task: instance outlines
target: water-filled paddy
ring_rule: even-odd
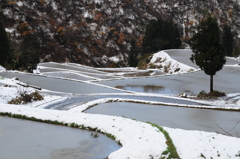
[[[85,80],[90,80],[93,78],[87,78],[87,77],[72,73],[67,73],[63,72],[65,73],[45,73],[44,75],[52,76],[57,77],[67,78],[72,79],[80,80],[87,81]]]
[[[121,91],[116,90],[104,87],[91,84],[84,83],[66,80],[59,79],[46,77],[36,76],[29,75],[10,72],[2,72],[0,75],[1,76],[9,78],[17,77],[20,81],[28,84],[31,85],[37,86],[42,88],[45,89],[53,91],[64,92],[78,94],[84,94],[103,93],[121,93]]]
[[[136,119],[141,121],[150,122],[157,124],[160,126],[165,126],[173,128],[179,128],[189,130],[199,130],[204,131],[224,133],[218,126],[220,126],[223,130],[228,131],[232,129],[239,120],[240,112],[221,111],[205,109],[187,108],[180,107],[162,106],[151,105],[135,103],[115,102],[117,103],[106,103],[93,107],[86,111],[86,113],[99,114],[111,115],[118,116],[124,116],[129,118]],[[240,122],[233,130],[228,132],[235,136],[238,136],[237,132],[240,134]]]
[[[0,116],[0,149],[1,159],[66,159],[77,159],[81,158],[88,159],[94,159],[105,158],[112,152],[117,150],[121,147],[114,141],[101,134],[96,138],[92,137],[90,131],[83,130],[60,126],[23,120],[4,117]]]

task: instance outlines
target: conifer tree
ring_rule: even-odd
[[[4,66],[5,67],[10,64],[12,60],[11,49],[10,44],[7,33],[6,33],[5,29],[2,24],[1,19],[0,20],[0,65]]]
[[[231,29],[228,25],[224,25],[223,32],[223,36],[222,38],[224,51],[227,56],[231,56],[233,52],[233,40],[234,42],[233,38],[233,35],[231,31]]]
[[[131,67],[136,67],[138,63],[137,55],[138,53],[137,54],[136,44],[134,43],[136,43],[134,39],[131,40],[131,45],[128,61],[128,65]]]
[[[165,22],[164,20],[162,34],[161,40],[162,38],[162,50],[173,49],[174,47],[174,25],[172,21],[166,20]]]
[[[159,29],[158,24],[156,20],[151,20],[147,26],[145,34],[142,45],[142,52],[145,53],[157,52],[159,50],[158,41],[160,30]]]
[[[182,43],[180,39],[180,35],[179,30],[177,24],[174,24],[174,22],[170,20],[164,20],[161,19],[157,20],[151,20],[147,26],[144,38],[143,39],[142,48],[142,52],[145,53],[153,53],[161,50],[172,49],[176,49],[180,47]]]
[[[27,70],[29,72],[33,72],[33,70],[37,68],[37,64],[40,62],[39,57],[39,46],[37,42],[33,36],[34,35],[26,35],[22,43],[20,50],[21,51],[20,54],[18,62],[18,68],[23,70]]]
[[[182,43],[180,36],[179,29],[177,24],[174,24],[174,47],[173,45],[174,49],[176,49],[181,48],[179,47],[183,44]]]
[[[225,56],[224,50],[223,50],[220,38],[220,30],[217,21],[217,19],[209,16],[206,20],[202,20],[199,25],[197,29],[197,33],[193,35],[193,36],[190,40],[190,44],[192,51],[193,49],[194,54],[192,54],[191,61],[196,63],[200,68],[202,70],[208,75],[210,75],[210,92],[214,91],[213,90],[213,77],[216,73],[217,71],[221,70],[226,61]]]

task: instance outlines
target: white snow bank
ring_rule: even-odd
[[[0,77],[0,83],[7,85],[17,86],[17,84],[15,83],[20,82],[16,80],[16,78],[8,79],[10,78],[1,77],[0,75],[1,79]]]
[[[238,57],[229,57],[229,56],[225,58],[235,60],[240,62],[240,56]]]
[[[227,159],[231,158],[240,159],[240,138],[231,137],[218,134],[214,133],[205,132],[197,131],[184,131],[186,130],[168,128],[164,127],[164,128],[169,134],[173,141],[179,155],[183,159],[200,159],[205,158],[209,159],[212,158]]]
[[[103,115],[95,115],[76,112],[42,109],[19,106],[14,105],[0,104],[0,112],[6,112],[10,113],[15,114],[25,115],[29,117],[34,117],[38,119],[55,121],[56,120],[60,122],[69,123],[67,124],[75,123],[79,125],[83,125],[86,127],[88,126],[93,128],[97,128],[103,132],[111,134],[115,136],[117,141],[119,141],[122,143],[123,147],[109,155],[109,159],[121,159],[125,158],[138,159],[144,159],[152,157],[155,158],[161,158],[161,154],[167,149],[166,140],[164,136],[157,128],[152,126],[149,124],[133,120],[120,117],[109,116]]]
[[[166,52],[162,51],[159,52],[154,54],[149,64],[147,65],[149,66],[153,65],[153,66],[158,68],[167,74],[176,74],[189,72],[198,70],[194,68],[186,65],[175,60],[170,57]]]
[[[168,103],[153,101],[143,100],[135,99],[117,98],[103,98],[101,99],[94,100],[83,104],[78,104],[74,106],[71,107],[69,111],[82,112],[83,112],[88,109],[96,105],[103,104],[101,103],[116,102],[130,102],[139,103],[148,104],[157,105],[174,106],[184,107],[201,108],[209,108],[209,105],[208,107],[204,106],[196,105],[190,105],[174,103]],[[215,108],[219,108],[217,107],[212,107]],[[174,98],[175,97],[171,98],[174,99]],[[175,99],[177,99],[176,97]]]
[[[18,90],[16,89],[20,89],[22,88],[12,87],[14,86],[8,87],[4,86],[0,86],[0,103],[7,103],[12,100],[12,99],[17,97],[19,94],[18,95]]]
[[[0,72],[5,72],[7,70],[5,68],[0,65]]]
[[[41,67],[38,66],[36,70],[33,70],[33,74],[40,74],[41,73],[40,70]]]
[[[213,100],[203,100],[199,101],[207,105],[212,105],[208,108],[215,109],[213,108],[219,109],[219,108],[224,110],[224,109],[228,110],[226,109],[231,109],[240,110],[240,93],[229,93],[231,94],[226,94],[226,97],[221,97],[217,99]]]
[[[38,91],[40,91],[30,87],[22,87],[16,83],[25,84],[17,80],[15,80],[15,78],[10,79],[6,78],[0,78],[0,104],[4,103],[6,104],[13,99],[21,95],[19,94],[25,92],[27,93],[25,94],[30,94],[33,92]],[[48,105],[49,104],[60,100],[64,100],[66,98],[64,97],[48,95],[46,95],[42,97],[44,97],[44,100],[32,102],[25,105],[25,106],[34,107],[40,107],[40,105],[43,109],[43,107]],[[41,94],[41,90],[39,93]]]
[[[3,103],[7,104],[10,101],[15,98],[20,96],[19,91],[23,90],[25,91],[26,89],[27,93],[28,94],[29,94],[36,91],[35,89],[22,87],[20,86],[9,86],[7,87],[3,85],[4,86],[0,86],[0,104]],[[23,106],[35,107],[39,107],[43,108],[54,102],[55,102],[66,99],[66,97],[55,96],[49,95],[45,95],[47,96],[43,96],[44,99],[40,101],[35,101],[31,103],[26,104]]]

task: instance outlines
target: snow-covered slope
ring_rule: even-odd
[[[151,60],[148,64],[148,67],[158,68],[159,69],[163,72],[167,74],[172,74],[185,73],[190,72],[198,70],[194,68],[177,61],[170,57],[166,52],[162,51],[159,52],[154,54],[153,55]]]
[[[6,69],[0,65],[0,72],[2,72],[6,71]]]

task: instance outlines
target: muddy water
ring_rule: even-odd
[[[119,102],[117,103],[109,103],[101,104],[90,109],[86,111],[86,113],[112,115],[119,116],[123,116],[134,119],[147,122],[148,121],[159,125],[160,126],[164,126],[174,128],[179,128],[189,130],[198,130],[212,132],[218,132],[223,134],[225,133],[221,129],[227,131],[231,130],[230,132],[229,133],[237,137],[239,136],[240,132],[240,122],[232,131],[232,129],[238,121],[240,121],[240,112],[221,111],[204,109],[185,108],[179,107],[161,106],[151,105],[132,103]]]
[[[116,142],[110,139],[103,135],[99,134],[99,137],[93,138],[90,131],[88,131],[66,127],[47,124],[29,121],[4,117],[0,117],[0,153],[1,159],[77,159],[81,158],[88,159],[98,159],[107,157],[110,153],[119,149],[120,147]]]

